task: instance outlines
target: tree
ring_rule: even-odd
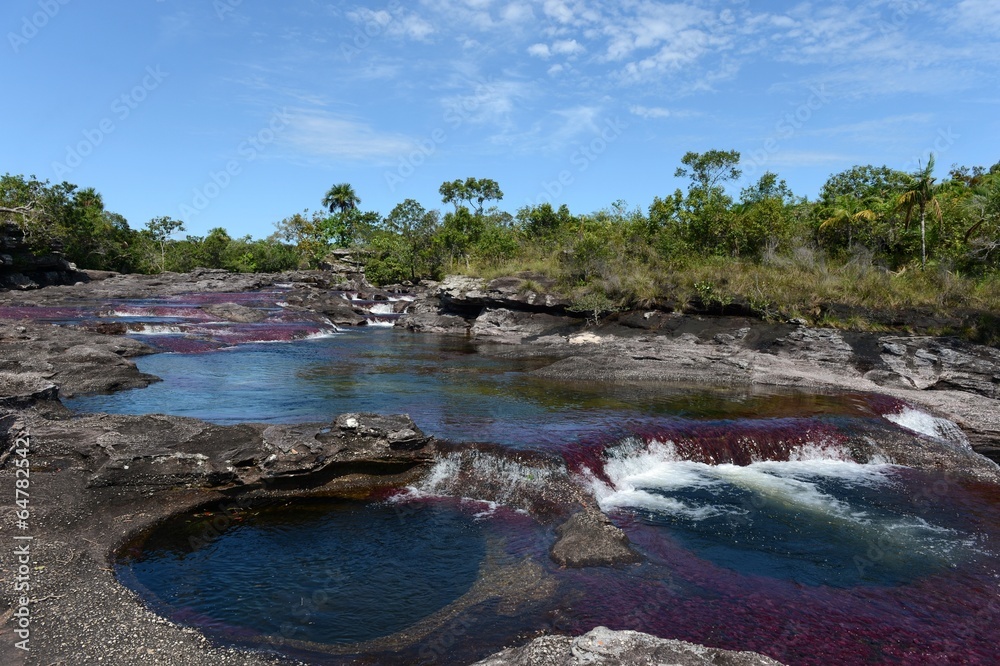
[[[328,241],[322,228],[325,217],[322,212],[318,211],[311,214],[306,210],[301,213],[297,213],[275,224],[276,230],[270,240],[277,241],[283,240],[294,244],[298,253],[301,266],[315,268],[326,254]]]
[[[690,246],[710,254],[726,254],[736,251],[731,242],[734,218],[731,198],[726,195],[723,184],[728,181],[736,180],[742,174],[738,166],[741,154],[737,151],[712,150],[702,154],[688,151],[681,160],[683,165],[676,170],[675,177],[687,177],[691,180],[682,208],[678,213],[683,226],[683,235]]]
[[[184,226],[182,221],[175,220],[168,216],[162,216],[151,219],[146,225],[146,232],[151,238],[155,242],[159,245],[161,252],[161,262],[160,271],[165,270],[165,254],[166,246],[173,234],[185,230]]]
[[[873,223],[877,218],[876,213],[871,210],[862,208],[859,200],[848,196],[843,196],[838,199],[838,207],[834,208],[828,217],[820,223],[820,230],[845,226],[847,230],[847,246],[849,251],[853,246],[853,232],[856,226],[863,222]]]
[[[721,186],[724,182],[738,179],[742,173],[738,166],[741,157],[739,152],[734,150],[729,151],[711,150],[705,153],[688,152],[683,156],[681,161],[684,166],[678,167],[675,173],[675,177],[689,177],[692,181],[690,189],[698,189],[705,193],[707,199],[711,199],[712,195],[723,191]]]
[[[397,255],[396,259],[407,274],[408,279],[415,280],[422,263],[431,264],[430,258],[431,239],[439,224],[437,211],[427,212],[419,202],[412,199],[407,199],[396,205],[385,220],[386,230],[395,235],[399,240],[395,250]],[[433,266],[428,266],[429,270],[433,271]]]
[[[926,266],[926,214],[928,206],[935,213],[940,225],[942,221],[942,214],[940,205],[935,195],[937,187],[933,181],[937,180],[932,176],[934,165],[934,157],[932,153],[928,160],[927,166],[911,174],[905,190],[898,198],[898,206],[906,212],[906,221],[907,227],[915,207],[918,211],[920,221],[921,241],[921,267]]]
[[[461,202],[465,202],[472,206],[472,201],[476,202],[475,211],[476,215],[483,215],[484,202],[492,200],[500,201],[504,195],[496,181],[489,179],[478,179],[470,177],[464,181],[457,179],[453,181],[443,183],[439,189],[443,203],[453,203],[457,211]]]
[[[323,206],[333,213],[338,211],[343,214],[356,209],[358,205],[361,201],[349,183],[340,183],[332,186],[327,192],[322,201]]]

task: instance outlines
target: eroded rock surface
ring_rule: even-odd
[[[602,626],[578,637],[548,636],[541,637],[522,647],[508,649],[473,666],[770,666],[780,666],[780,662],[753,652],[733,651],[711,648],[676,640],[662,639],[636,631],[614,631]]]

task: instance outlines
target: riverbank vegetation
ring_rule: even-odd
[[[133,272],[184,271],[200,266],[240,271],[275,271],[325,265],[333,248],[349,248],[372,283],[385,284],[463,273],[491,277],[508,274],[536,276],[571,296],[580,309],[596,313],[697,300],[707,307],[738,303],[767,317],[799,317],[845,326],[891,326],[895,310],[920,308],[935,316],[963,311],[1000,312],[1000,166],[952,167],[946,179],[935,180],[933,158],[912,173],[873,165],[856,166],[830,176],[814,200],[795,195],[778,175],[768,172],[740,189],[740,154],[735,151],[713,151],[685,154],[674,175],[687,180],[686,188],[656,198],[644,209],[617,200],[604,210],[583,214],[545,202],[510,212],[499,207],[504,196],[499,184],[485,177],[444,182],[438,192],[445,210],[428,210],[412,198],[399,203],[385,216],[361,208],[361,199],[349,183],[334,184],[322,199],[323,210],[293,214],[276,224],[276,232],[267,239],[236,238],[220,227],[201,237],[176,238],[184,224],[167,216],[150,220],[143,229],[133,230],[121,216],[105,210],[99,193],[65,183],[54,185],[21,176],[4,176],[0,185],[0,218],[16,224],[36,248],[56,246],[81,267]]]

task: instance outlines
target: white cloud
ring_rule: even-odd
[[[414,148],[416,142],[402,134],[379,131],[358,119],[334,115],[320,110],[290,109],[290,126],[280,134],[282,141],[301,155],[381,163],[388,162],[401,155],[406,154]]]
[[[536,43],[527,48],[527,52],[534,57],[549,58],[551,54],[550,48],[545,43]]]
[[[465,82],[464,87],[471,88],[471,92],[449,96],[442,100],[445,108],[459,113],[461,117],[475,123],[491,123],[507,129],[512,125],[511,117],[518,107],[531,96],[530,86],[523,82],[512,80],[492,80],[480,79]]]
[[[567,40],[560,40],[553,43],[552,48],[553,53],[564,55],[575,55],[583,52],[587,50],[574,39]]]
[[[545,15],[561,23],[569,23],[573,21],[574,15],[572,11],[564,0],[544,0],[543,9]]]
[[[1000,35],[1000,14],[996,0],[961,0],[955,8],[956,22],[959,27],[966,30],[996,35]]]
[[[500,11],[500,16],[503,21],[514,23],[520,23],[530,21],[535,18],[533,10],[529,4],[522,2],[512,2]]]
[[[660,118],[666,118],[672,116],[673,114],[670,110],[662,107],[648,107],[640,105],[633,105],[629,108],[631,113],[640,117],[649,119]]]

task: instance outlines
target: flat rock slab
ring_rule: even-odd
[[[509,649],[475,664],[474,666],[782,666],[780,662],[754,652],[742,651],[738,652],[706,647],[677,640],[663,639],[636,631],[616,631],[600,626],[579,637],[553,636],[541,637],[522,647]]]

